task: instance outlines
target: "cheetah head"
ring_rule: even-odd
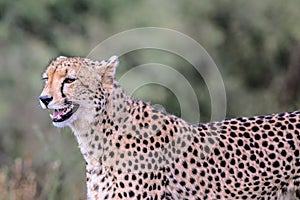
[[[110,92],[113,87],[115,71],[118,64],[118,59],[115,55],[108,60],[98,61],[91,60],[87,58],[71,57],[66,57],[60,56],[50,62],[42,76],[44,84],[40,97],[39,96],[41,108],[52,110],[53,114],[49,114],[55,127],[60,127],[69,126],[77,120],[81,120],[94,117],[93,113],[95,114],[100,112],[103,110],[106,103],[106,97]]]

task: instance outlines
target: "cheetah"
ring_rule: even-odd
[[[288,112],[263,116],[243,117],[216,122],[197,124],[191,124],[175,116],[156,109],[150,103],[135,99],[126,94],[115,79],[115,72],[119,62],[116,56],[100,61],[77,57],[65,57],[61,56],[51,61],[43,75],[44,85],[39,99],[42,108],[53,110],[51,117],[53,125],[57,127],[70,126],[77,140],[80,150],[86,162],[86,169],[87,199],[91,200],[118,199],[146,199],[150,200],[161,199],[187,200],[222,199],[297,199],[300,195],[300,163],[299,159],[300,149],[300,111]]]

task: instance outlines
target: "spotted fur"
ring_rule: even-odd
[[[70,126],[76,137],[81,151],[86,162],[87,190],[87,198],[91,200],[110,199],[200,199],[295,199],[299,198],[300,164],[299,158],[300,148],[300,111],[289,112],[264,116],[244,117],[217,122],[201,124],[190,124],[175,116],[160,111],[144,101],[133,99],[124,92],[115,79],[115,71],[118,64],[117,58],[113,57],[106,61],[96,61],[85,58],[73,57],[59,57],[50,63],[43,76],[45,83],[41,96],[41,104],[43,108],[58,109],[57,113],[67,112],[66,106],[79,105],[78,109],[65,121],[52,123],[57,127]]]

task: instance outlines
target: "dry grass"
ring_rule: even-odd
[[[7,168],[2,168],[0,172],[0,188],[1,200],[7,199],[12,200],[29,200],[36,199],[38,196],[38,185],[37,178],[36,174],[32,171],[30,162],[26,162],[20,159],[16,159],[14,163],[9,169]]]
[[[65,198],[68,199],[70,198],[75,199],[84,199],[84,196],[82,192],[78,192],[78,194],[64,194],[63,189],[63,178],[64,178],[59,161],[49,163],[45,166],[38,168],[34,168],[31,161],[27,159],[24,160],[19,158],[14,161],[14,162],[9,168],[7,167],[0,168],[0,200],[22,200],[57,199]]]

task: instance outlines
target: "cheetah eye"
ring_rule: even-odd
[[[67,78],[64,80],[64,84],[65,83],[69,84],[74,82],[76,79],[77,78]]]
[[[44,73],[46,72],[42,73],[41,78],[42,76],[41,80],[42,78],[42,81],[46,82],[48,79],[48,77],[46,73]]]

